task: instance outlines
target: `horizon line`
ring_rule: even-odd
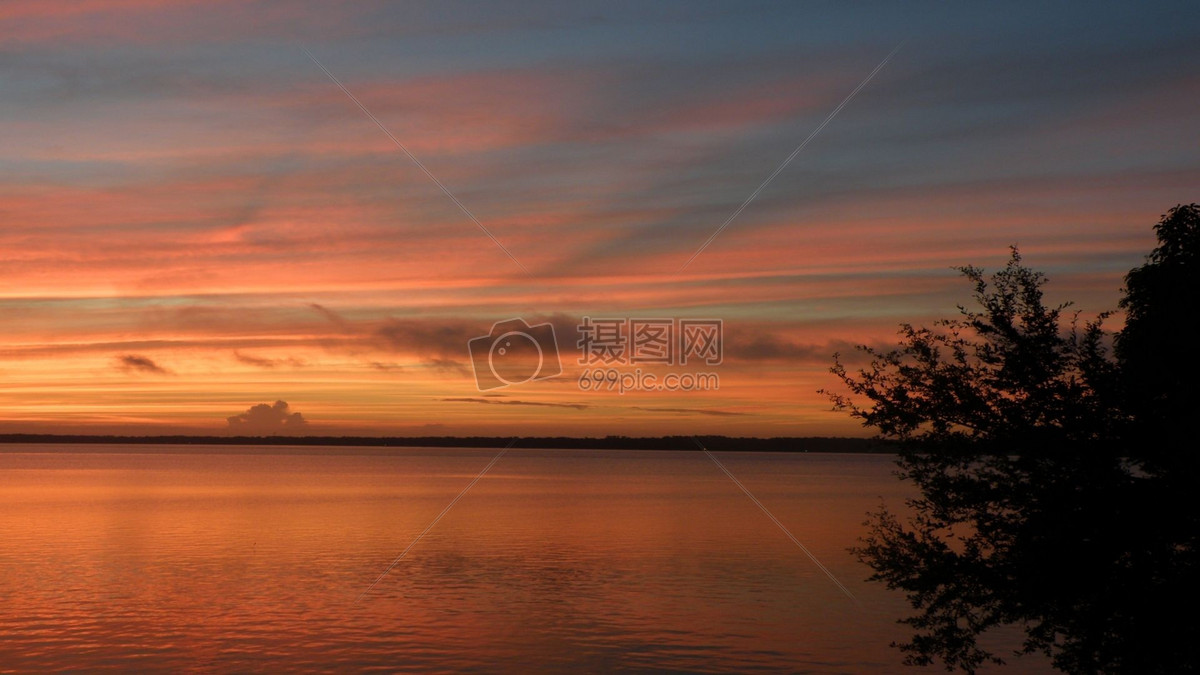
[[[733,437],[720,435],[608,436],[594,437],[566,436],[400,436],[396,437],[350,436],[283,435],[261,436],[229,435],[221,436],[176,434],[145,436],[128,436],[105,434],[41,434],[9,433],[0,435],[0,445],[65,443],[81,444],[127,443],[133,445],[203,445],[234,446],[238,445],[332,447],[404,447],[489,448],[500,447],[515,440],[514,449],[552,449],[695,450],[693,439],[700,438],[717,451],[809,452],[814,451],[867,451],[883,449],[894,444],[877,438],[822,436]]]

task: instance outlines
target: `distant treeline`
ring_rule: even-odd
[[[456,437],[444,436],[416,437],[298,436],[118,436],[27,434],[2,434],[0,443],[155,445],[178,446],[200,445],[217,446],[286,446],[290,448],[311,448],[315,446],[358,447],[368,448],[413,447],[501,448],[515,440],[511,437],[488,436]],[[749,438],[718,436],[680,436],[646,437],[608,436],[599,438],[559,437],[519,437],[511,447],[527,449],[698,450],[697,441],[712,451],[862,453],[893,452],[892,445],[884,441],[856,438],[814,437]]]

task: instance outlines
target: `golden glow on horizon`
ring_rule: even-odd
[[[628,40],[581,41],[577,53],[549,34],[505,22],[464,26],[458,16],[328,5],[272,9],[239,0],[214,3],[142,0],[47,3],[17,0],[0,8],[0,33],[13,62],[0,135],[0,431],[224,432],[227,417],[282,399],[309,420],[311,433],[488,434],[860,434],[856,422],[833,412],[817,390],[835,384],[827,371],[832,352],[891,340],[897,323],[945,317],[970,294],[951,266],[1002,264],[1012,243],[1052,278],[1050,293],[1094,315],[1115,305],[1122,275],[1152,247],[1156,215],[1195,191],[1200,167],[1177,143],[1194,131],[1194,111],[1178,104],[1200,88],[1195,75],[1124,79],[1108,88],[1035,95],[1012,84],[962,77],[963,62],[1008,69],[1025,66],[971,50],[960,60],[917,49],[903,51],[699,259],[678,275],[679,266],[894,43],[876,53],[864,43],[815,46],[797,33],[782,38],[758,23],[763,39],[746,43],[697,17],[703,40],[649,40],[602,21],[589,28]],[[719,392],[600,394],[579,391],[576,345],[562,341],[563,377],[506,390],[486,404],[471,375],[465,341],[513,315],[569,326],[583,316],[723,318],[727,345]],[[304,57],[301,42],[321,56],[363,103],[534,273],[527,278]],[[1021,124],[1008,123],[1010,101],[1024,102]],[[1158,58],[1124,44],[1120,59]]]

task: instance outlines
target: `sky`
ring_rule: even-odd
[[[839,385],[829,371],[833,353],[894,342],[899,322],[927,323],[952,314],[971,294],[954,266],[1001,267],[1012,245],[1049,277],[1048,300],[1072,302],[1087,317],[1116,307],[1123,275],[1154,247],[1152,225],[1174,204],[1196,201],[1200,178],[1200,7],[1190,3],[525,3],[360,3],[135,0],[56,2],[6,0],[0,14],[0,433],[283,433],[387,435],[651,435],[692,433],[760,436],[870,435],[817,391]],[[577,327],[584,319],[666,320],[675,352],[685,352],[680,321],[721,320],[719,363],[634,364],[630,344],[601,361]],[[538,329],[517,337],[541,343],[541,366],[496,388],[493,325],[517,317]],[[656,377],[716,374],[719,387],[663,390],[631,382],[636,371]],[[552,328],[561,374],[543,336]]]

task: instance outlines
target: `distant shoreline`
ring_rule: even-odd
[[[178,446],[177,450],[143,450],[130,448],[130,452],[190,452],[189,446],[224,446],[230,454],[246,453],[246,446],[270,447],[275,454],[312,454],[316,447],[371,448],[374,454],[384,454],[387,448],[503,448],[513,441],[513,437],[484,436],[456,437],[449,436],[405,437],[305,436],[190,436],[185,435],[139,436],[67,435],[47,434],[0,434],[0,453],[14,451],[4,445],[27,444],[115,445],[142,446]],[[863,453],[874,454],[895,452],[892,444],[874,439],[830,437],[798,437],[752,438],[716,436],[682,436],[640,437],[609,436],[605,437],[518,437],[512,445],[514,449],[595,450],[638,450],[697,451],[696,439],[709,450],[720,451],[806,453]]]

